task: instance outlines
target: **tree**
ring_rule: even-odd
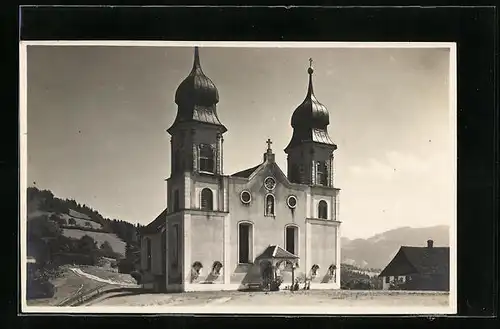
[[[54,222],[48,220],[48,216],[44,215],[32,219],[28,221],[27,226],[27,233],[28,237],[50,238],[59,236],[62,232],[59,226]]]

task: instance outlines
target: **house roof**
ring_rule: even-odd
[[[165,217],[167,213],[167,208],[165,208],[152,222],[145,226],[140,229],[140,233],[141,235],[146,234],[150,234],[155,233],[161,230],[165,225],[166,224]]]
[[[394,276],[414,274],[422,274],[426,275],[441,274],[445,274],[449,273],[449,247],[418,247],[402,246],[396,255],[393,259],[380,274],[379,276]]]
[[[257,257],[257,259],[298,259],[299,257],[287,251],[278,245],[269,245],[262,254]]]
[[[262,164],[259,164],[259,165],[243,170],[233,174],[231,176],[237,177],[248,178],[250,177],[252,173],[256,171]]]

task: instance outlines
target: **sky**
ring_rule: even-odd
[[[330,111],[329,135],[339,147],[335,152],[335,184],[340,190],[340,215],[342,236],[350,238],[365,238],[381,232],[403,226],[420,227],[438,225],[454,225],[454,146],[450,137],[449,50],[434,48],[249,48],[201,47],[200,52],[201,66],[219,90],[218,116],[229,131],[224,135],[224,174],[231,174],[260,163],[270,137],[278,165],[286,172],[286,155],[283,150],[291,138],[291,114],[304,99],[307,90],[309,58],[313,58],[315,95]],[[154,219],[166,206],[165,179],[170,175],[170,137],[166,131],[173,121],[177,110],[174,98],[176,88],[192,69],[193,47],[27,46],[27,167],[28,185],[51,190],[57,197],[74,199],[99,211],[103,216],[145,225]]]

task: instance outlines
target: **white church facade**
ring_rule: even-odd
[[[162,291],[239,290],[261,283],[265,269],[271,266],[278,270],[284,285],[290,285],[293,278],[309,282],[310,289],[340,289],[340,224],[338,212],[339,189],[334,186],[334,152],[337,147],[328,135],[329,112],[316,98],[313,91],[313,67],[308,68],[309,84],[305,99],[295,110],[291,119],[294,134],[284,151],[287,155],[287,172],[282,171],[276,163],[270,140],[262,159],[256,159],[256,163],[249,168],[230,175],[224,174],[224,134],[227,130],[219,118],[217,111],[219,96],[216,86],[202,71],[198,47],[195,49],[193,68],[177,89],[175,99],[178,108],[176,119],[167,131],[171,136],[171,174],[167,181],[167,207],[156,219],[141,230],[141,267],[145,288]]]

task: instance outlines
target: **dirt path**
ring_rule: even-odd
[[[135,284],[127,283],[123,282],[119,282],[107,279],[104,279],[99,277],[82,271],[81,269],[77,268],[70,268],[71,271],[78,275],[83,276],[89,279],[96,281],[113,285],[128,286],[133,287],[138,286]]]

